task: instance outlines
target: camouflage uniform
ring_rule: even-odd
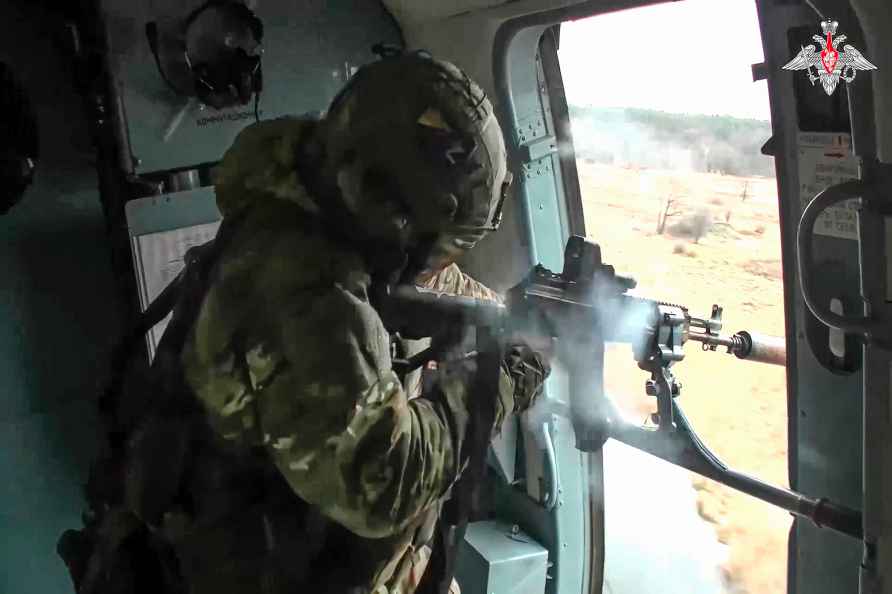
[[[445,493],[455,480],[463,460],[461,452],[467,415],[467,377],[462,369],[442,368],[438,393],[410,400],[390,365],[390,337],[368,299],[370,276],[361,253],[330,238],[323,229],[312,225],[314,203],[288,165],[309,123],[299,120],[277,120],[246,128],[224,159],[217,186],[218,204],[223,215],[244,217],[217,265],[212,283],[181,355],[187,382],[203,406],[215,434],[234,444],[263,447],[296,496],[355,537],[338,542],[342,556],[364,560],[353,565],[351,586],[377,591],[408,592],[412,567],[421,561],[424,527],[429,531]],[[524,395],[515,390],[515,378],[507,364],[503,367],[499,395],[493,399],[498,427],[506,413],[526,406],[541,384],[541,368],[533,391]],[[453,263],[429,281],[430,285],[458,293],[497,298],[496,294],[465,275]]]

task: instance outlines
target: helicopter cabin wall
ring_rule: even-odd
[[[98,427],[94,403],[102,384],[111,349],[120,329],[115,287],[87,125],[80,98],[73,89],[70,62],[56,48],[62,22],[40,2],[0,3],[0,60],[9,66],[35,107],[41,149],[34,182],[18,205],[0,219],[0,270],[0,394],[4,395],[0,418],[0,466],[4,474],[0,494],[0,557],[0,592],[23,594],[73,592],[65,565],[55,552],[57,540],[64,529],[80,526],[85,481],[89,464],[97,451]]]
[[[206,5],[204,0],[155,0],[135,3],[125,0],[99,0],[108,39],[110,64],[122,96],[135,173],[144,173],[171,170],[218,161],[237,133],[256,118],[253,103],[218,109],[203,105],[190,91],[196,85],[184,56],[185,23],[190,14]],[[262,25],[262,88],[257,107],[261,119],[323,111],[330,100],[359,66],[376,59],[371,50],[376,43],[401,45],[400,35],[396,24],[380,3],[358,0],[312,1],[303,2],[250,2],[254,13]],[[145,28],[150,22],[157,26],[157,64]]]
[[[775,158],[780,212],[787,332],[789,475],[791,487],[811,495],[825,497],[859,510],[862,506],[862,386],[864,379],[864,357],[857,337],[832,330],[817,320],[805,305],[800,287],[796,245],[797,229],[803,208],[825,185],[818,180],[816,153],[820,159],[853,162],[851,140],[865,92],[870,93],[867,75],[829,96],[818,85],[812,86],[805,74],[780,69],[820,30],[820,17],[806,4],[758,1],[772,116],[773,138],[765,147]],[[858,592],[862,543],[819,528],[806,520],[796,519],[791,529],[788,582],[788,593]],[[823,233],[813,236],[815,259],[812,273],[820,300],[854,316],[861,309],[858,236],[852,233]],[[814,3],[823,14],[832,16],[855,46],[865,47],[857,16],[846,1],[819,0]]]
[[[852,5],[863,28],[865,53],[878,68],[870,72],[870,85],[862,85],[857,96],[862,100],[852,105],[859,107],[859,114],[853,114],[853,123],[857,125],[855,135],[855,151],[863,161],[862,179],[876,188],[862,215],[861,226],[863,289],[865,299],[870,305],[870,316],[882,327],[888,328],[892,322],[892,220],[889,216],[892,186],[892,67],[892,14],[885,0],[852,0]],[[864,415],[865,420],[864,481],[864,522],[866,535],[865,560],[861,578],[862,593],[869,594],[889,591],[892,574],[892,508],[888,496],[892,489],[892,473],[889,468],[892,457],[892,419],[889,414],[890,398],[892,391],[892,352],[887,345],[868,344],[865,350]]]

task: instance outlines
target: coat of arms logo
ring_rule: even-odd
[[[848,83],[853,81],[858,70],[875,70],[877,67],[866,59],[859,50],[849,44],[841,45],[846,39],[846,35],[840,35],[834,39],[839,25],[837,21],[826,20],[821,22],[821,27],[825,37],[814,35],[813,39],[820,45],[801,46],[801,50],[794,59],[785,65],[782,69],[791,70],[805,70],[813,86],[816,81],[820,81],[827,95],[832,95],[841,79]],[[842,45],[842,53],[838,48]]]

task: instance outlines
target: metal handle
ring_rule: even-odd
[[[559,478],[556,455],[551,430],[551,426],[549,422],[543,422],[541,426],[543,442],[542,447],[545,456],[546,478],[548,486],[548,490],[543,500],[543,508],[549,511],[556,506],[559,496],[559,488],[558,484]]]
[[[866,317],[843,316],[831,311],[829,305],[821,304],[815,297],[812,273],[813,261],[812,239],[814,224],[822,212],[832,206],[850,199],[860,197],[866,193],[867,186],[859,180],[853,180],[829,187],[818,194],[803,210],[798,228],[797,241],[798,270],[803,298],[806,305],[819,321],[830,327],[858,335],[868,340],[875,324],[873,319]]]

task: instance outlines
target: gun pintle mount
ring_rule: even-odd
[[[785,364],[784,340],[746,332],[722,336],[722,308],[714,306],[709,318],[692,317],[686,307],[633,296],[627,293],[637,285],[633,279],[617,275],[613,267],[602,262],[600,246],[576,235],[567,242],[563,271],[557,274],[538,264],[523,281],[508,292],[505,304],[448,295],[405,286],[387,288],[380,302],[386,320],[391,313],[416,335],[433,335],[437,328],[483,327],[506,340],[519,335],[551,337],[558,344],[557,356],[570,373],[570,407],[564,411],[572,421],[580,451],[597,451],[607,439],[615,439],[791,512],[817,524],[860,539],[862,535],[861,511],[763,482],[727,467],[698,437],[678,403],[681,387],[671,368],[684,359],[684,345],[689,339],[701,343],[704,350],[715,351],[720,345],[739,358],[774,364]],[[640,369],[651,373],[644,390],[657,399],[657,414],[653,416],[655,426],[638,426],[623,419],[605,392],[603,382],[604,344],[612,342],[629,343]],[[436,346],[400,364],[411,369],[437,357]]]

